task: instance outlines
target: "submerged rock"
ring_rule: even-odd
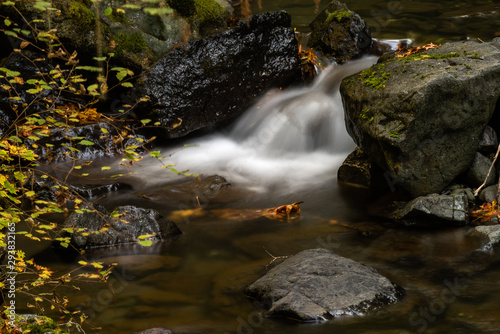
[[[318,15],[310,25],[311,30],[311,34],[308,40],[308,46],[318,50],[328,57],[340,64],[367,53],[370,49],[372,44],[371,33],[369,26],[366,23],[359,15],[349,9],[346,4],[334,0]]]
[[[115,209],[113,214],[109,213],[103,206],[96,206],[96,210],[79,213],[75,212],[70,215],[65,222],[65,228],[75,228],[74,232],[70,234],[72,244],[79,249],[119,245],[137,242],[137,238],[142,235],[149,235],[154,235],[147,239],[155,241],[161,241],[177,235],[181,233],[175,223],[164,218],[156,210],[139,208],[132,206],[122,206]]]
[[[459,226],[465,225],[469,222],[468,205],[468,199],[466,194],[452,195],[445,195],[431,194],[431,195],[419,197],[407,203],[402,207],[395,211],[391,217],[396,220],[401,221],[408,225],[419,225],[434,226],[440,223]]]
[[[349,133],[356,143],[381,167],[389,171],[395,184],[415,196],[439,192],[457,177],[468,170],[475,156],[482,133],[495,110],[500,94],[498,89],[500,80],[500,37],[488,43],[469,41],[451,43],[403,58],[386,57],[370,68],[347,78],[342,82],[341,93],[346,113],[346,125]]]
[[[483,241],[483,245],[482,250],[491,250],[500,243],[500,225],[491,225],[487,226],[476,226],[468,235],[480,237]]]
[[[268,315],[289,317],[303,321],[322,321],[334,317],[344,315],[362,315],[368,311],[378,309],[384,305],[396,302],[402,295],[402,290],[386,278],[380,275],[376,270],[335,254],[326,249],[309,249],[301,252],[278,265],[272,269],[264,276],[249,286],[245,291],[249,296],[261,302],[268,311]]]
[[[151,98],[149,102],[142,105],[140,116],[148,118],[166,128],[168,137],[179,137],[201,128],[205,128],[238,116],[252,104],[258,96],[271,88],[286,87],[301,80],[300,62],[298,56],[298,45],[291,24],[290,16],[284,12],[272,12],[252,16],[248,24],[246,20],[239,23],[232,29],[223,33],[189,43],[185,48],[181,46],[168,53],[150,69],[149,73],[144,76],[142,86],[143,92]]]

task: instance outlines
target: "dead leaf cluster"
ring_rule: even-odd
[[[396,53],[396,58],[401,58],[406,57],[410,55],[426,51],[430,49],[437,48],[441,46],[441,44],[437,45],[430,43],[422,46],[416,47],[412,47],[408,48],[408,46],[402,43],[401,42],[398,46],[398,50]]]

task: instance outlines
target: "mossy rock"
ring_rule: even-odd
[[[44,334],[48,333],[61,334],[71,334],[65,330],[60,328],[56,321],[48,317],[30,314],[25,315],[16,315],[15,323],[22,331],[24,333],[29,331],[30,334]],[[3,318],[0,322],[3,328],[4,321]]]
[[[215,0],[166,0],[170,7],[174,9],[178,13],[187,19],[191,25],[193,31],[203,37],[219,32],[228,27],[226,21],[230,14],[227,9]]]
[[[319,51],[332,60],[338,63],[344,63],[349,60],[360,56],[368,52],[371,46],[371,33],[369,28],[365,21],[357,14],[349,9],[345,4],[335,0],[330,3],[315,19],[310,25],[311,30],[311,34],[308,41],[308,46]]]

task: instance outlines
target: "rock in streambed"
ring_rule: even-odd
[[[82,209],[82,213],[75,212],[70,215],[65,222],[65,228],[69,228],[75,231],[70,234],[71,242],[76,248],[81,249],[97,247],[113,246],[137,242],[139,236],[146,235],[151,235],[148,239],[155,241],[161,241],[177,235],[181,233],[175,223],[164,218],[156,210],[139,208],[132,206],[122,206],[115,209],[113,213],[108,212],[103,206],[96,205],[94,210]]]
[[[381,167],[390,173],[393,184],[405,190],[414,197],[440,192],[455,179],[469,169],[475,157],[482,134],[497,107],[500,96],[500,37],[488,43],[469,41],[448,43],[440,47],[401,58],[383,57],[375,66],[342,80],[341,93],[346,113],[346,125],[349,133],[360,148]]]
[[[403,290],[381,275],[374,269],[335,254],[327,249],[309,249],[301,252],[294,256],[287,259],[272,269],[264,276],[249,286],[246,290],[247,294],[261,303],[270,316],[283,316],[305,321],[323,321],[340,315],[362,315],[368,311],[378,309],[384,305],[396,302],[403,295]]]

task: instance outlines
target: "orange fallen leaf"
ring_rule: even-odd
[[[287,220],[298,217],[300,213],[300,206],[302,202],[296,202],[292,204],[284,205],[272,208],[258,210],[250,209],[227,209],[205,210],[199,208],[192,210],[178,210],[171,213],[168,218],[171,220],[180,220],[188,218],[196,218],[204,216],[214,216],[226,220],[246,221],[256,219],[262,217],[275,220]]]

